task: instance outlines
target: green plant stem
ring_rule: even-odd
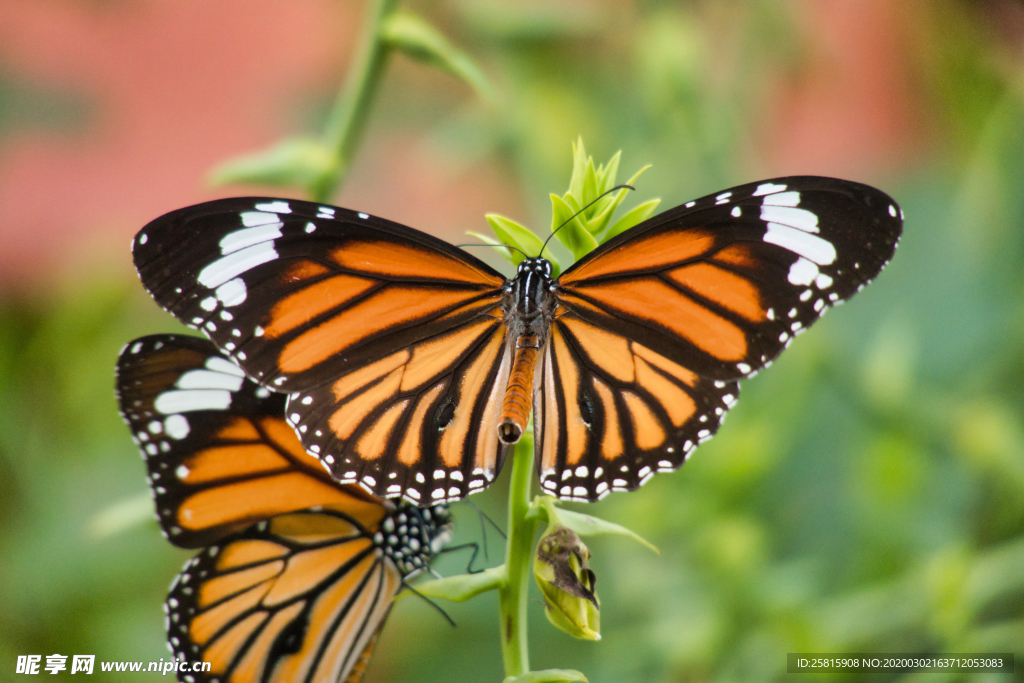
[[[525,437],[515,446],[509,497],[508,528],[508,543],[506,557],[506,580],[499,590],[500,631],[504,666],[506,676],[520,676],[529,672],[529,664],[527,630],[527,604],[533,545],[538,520],[526,518],[529,509],[534,457],[532,439]]]
[[[371,105],[382,81],[382,75],[391,51],[382,39],[381,28],[384,21],[396,8],[399,0],[376,0],[368,7],[358,53],[351,66],[344,85],[330,113],[323,139],[324,144],[335,153],[335,162],[332,168],[309,188],[313,201],[328,202],[346,177],[362,134]]]

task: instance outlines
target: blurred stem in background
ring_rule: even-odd
[[[366,10],[365,24],[355,58],[327,122],[322,141],[326,148],[333,151],[334,162],[309,189],[311,200],[319,202],[329,202],[340,186],[344,183],[365,127],[365,122],[379,88],[390,50],[385,40],[383,29],[386,21],[394,13],[399,0],[374,0]]]

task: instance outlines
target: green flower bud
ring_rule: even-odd
[[[595,590],[596,575],[589,567],[590,552],[574,531],[562,525],[552,525],[539,542],[534,563],[534,574],[545,600],[545,611],[549,621],[558,628],[577,638],[591,640],[600,640],[599,603]]]

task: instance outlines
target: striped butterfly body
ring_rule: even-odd
[[[359,681],[380,629],[405,578],[422,571],[450,537],[450,514],[444,505],[425,508],[379,500],[355,486],[339,484],[326,473],[318,460],[306,453],[284,418],[285,397],[258,386],[206,339],[176,335],[156,335],[135,340],[123,349],[117,367],[117,391],[121,410],[145,459],[162,532],[177,547],[205,549],[188,563],[173,582],[166,603],[169,644],[176,658],[213,663],[208,673],[180,672],[182,681],[220,681],[224,683]]]
[[[160,305],[194,328],[201,330],[261,385],[288,395],[286,415],[306,450],[320,459],[340,482],[357,483],[374,494],[422,503],[457,500],[490,484],[533,413],[535,458],[544,491],[564,499],[595,500],[614,490],[633,490],[659,471],[676,470],[699,443],[711,437],[738,396],[738,381],[759,371],[830,307],[846,299],[875,277],[893,254],[902,229],[902,212],[888,195],[862,184],[826,178],[789,177],[745,185],[664,212],[609,240],[554,279],[550,263],[541,257],[525,259],[511,280],[465,252],[416,230],[362,213],[296,200],[245,198],[219,200],[172,212],[146,225],[132,245],[142,282]]]

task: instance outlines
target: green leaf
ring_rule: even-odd
[[[636,180],[647,170],[653,166],[651,164],[647,164],[641,168],[628,180],[624,184],[632,186],[634,185]]]
[[[492,246],[501,256],[514,265],[517,265],[522,259],[522,255],[517,252],[506,247],[502,243],[490,236],[473,231],[466,231],[466,234],[478,239],[487,244]]]
[[[209,174],[207,180],[210,185],[242,184],[266,185],[280,187],[294,187],[306,189],[316,184],[335,167],[337,160],[333,152],[317,140],[305,138],[296,138],[282,141],[263,151],[235,158],[218,165]]]
[[[401,52],[413,59],[446,71],[467,83],[488,103],[494,103],[495,99],[493,89],[483,72],[467,54],[454,46],[444,36],[421,17],[408,11],[400,10],[394,12],[383,21],[380,28],[380,38],[391,48]]]
[[[615,185],[615,180],[618,170],[621,157],[621,150],[614,154],[607,165],[601,170],[598,187],[601,194]]]
[[[537,496],[535,504],[544,509],[547,513],[549,524],[558,524],[571,529],[581,536],[604,535],[608,534],[628,536],[660,555],[660,550],[655,546],[628,528],[593,516],[575,512],[557,507],[556,500],[550,496]]]
[[[576,211],[561,197],[551,193],[553,212],[552,231],[558,230],[555,235],[573,254],[576,261],[598,246],[598,242],[586,229],[580,222],[579,218],[571,218]]]
[[[489,568],[474,574],[463,574],[419,583],[414,587],[417,593],[430,598],[443,599],[456,602],[462,602],[485,592],[498,589],[505,580],[505,566]],[[412,594],[411,590],[402,592],[399,597]]]
[[[577,142],[573,144],[573,168],[568,193],[578,198],[582,197],[587,158],[582,136],[579,136]]]
[[[539,254],[543,244],[542,240],[529,229],[513,220],[498,214],[486,214],[485,217],[500,242],[520,249],[523,253],[512,251],[513,265],[517,265],[529,255]]]
[[[631,228],[650,217],[659,205],[661,200],[659,199],[654,199],[643,203],[635,207],[621,217],[601,238],[602,244],[621,233]]]
[[[502,683],[560,683],[579,682],[588,683],[588,680],[580,671],[559,669],[548,669],[550,670],[536,671],[518,676],[510,676],[504,679]]]
[[[597,173],[591,156],[587,161],[582,191],[582,195],[578,197],[581,207],[585,206],[596,199],[598,194],[597,185]]]

